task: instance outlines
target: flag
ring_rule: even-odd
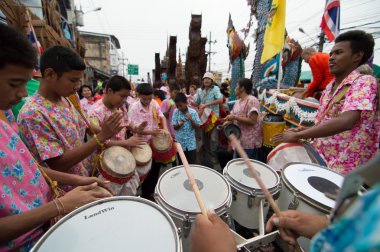
[[[340,29],[340,1],[338,0],[328,0],[326,4],[326,5],[323,17],[322,16],[322,21],[320,26],[330,42],[334,41],[334,39],[338,36]]]
[[[28,18],[28,29],[29,33],[28,34],[28,38],[31,43],[36,50],[38,59],[37,64],[35,67],[35,72],[39,71],[40,67],[39,63],[40,59],[41,54],[42,56],[43,49],[36,35],[34,28],[32,24],[31,19],[29,12],[27,12]]]
[[[285,22],[286,4],[286,0],[273,0],[269,14],[264,37],[264,48],[261,57],[261,64],[262,64],[277,54],[283,49],[285,36]]]

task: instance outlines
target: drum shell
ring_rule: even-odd
[[[263,145],[267,147],[273,148],[280,144],[281,143],[275,143],[271,141],[271,138],[277,134],[281,133],[287,128],[286,123],[287,122],[267,122],[263,121],[262,123],[263,131]]]

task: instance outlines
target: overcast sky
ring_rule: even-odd
[[[131,64],[138,64],[140,75],[146,78],[146,73],[154,68],[154,53],[159,52],[162,58],[166,50],[168,36],[177,35],[177,58],[179,48],[183,55],[182,59],[185,60],[185,55],[189,41],[188,36],[191,14],[202,14],[202,36],[208,36],[211,31],[212,40],[216,40],[217,44],[212,44],[212,51],[216,52],[212,57],[211,70],[217,70],[223,72],[223,78],[227,77],[227,73],[229,61],[228,56],[228,50],[226,46],[226,31],[229,13],[231,13],[235,28],[240,31],[249,22],[250,9],[247,5],[247,0],[138,0],[134,1],[128,0],[74,0],[77,7],[82,6],[84,12],[100,7],[102,11],[94,12],[89,12],[84,15],[84,26],[80,30],[111,34],[115,35],[120,41],[122,51]],[[318,41],[319,27],[325,4],[325,0],[287,0],[287,6],[286,27],[290,36],[298,40],[303,47],[309,46]],[[374,33],[376,45],[374,62],[380,65],[380,0],[343,0],[341,12],[341,28],[355,27],[364,29],[368,32]],[[255,53],[254,39],[250,34],[244,42],[251,44],[251,50],[246,62],[246,77],[250,76]],[[333,43],[326,43],[324,51],[328,52],[331,48]],[[309,70],[308,64],[303,63],[303,70]],[[308,35],[303,34],[298,30],[301,26]],[[256,19],[250,33],[253,34],[256,23]]]

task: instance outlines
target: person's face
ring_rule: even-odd
[[[0,95],[0,109],[5,110],[9,109],[13,106],[21,102],[22,98],[27,96],[26,84],[32,77],[33,69],[26,68],[22,66],[13,65],[7,64],[4,68],[0,70],[0,93],[3,95]]]
[[[123,103],[124,105],[130,93],[130,90],[126,89],[122,89],[114,92],[112,89],[108,89],[107,97],[108,95],[109,97],[110,102],[114,107],[118,108],[122,107]]]
[[[182,112],[185,113],[187,110],[187,104],[182,102],[176,102],[176,108]]]
[[[141,95],[140,93],[139,97],[140,101],[143,106],[149,106],[150,102],[152,101],[153,95]]]
[[[239,97],[239,99],[242,93],[243,91],[244,93],[244,88],[242,87],[238,84],[235,89],[235,93],[236,97]]]
[[[209,78],[204,78],[203,81],[204,86],[206,87],[210,87],[212,85],[213,81]]]
[[[189,90],[190,95],[194,96],[193,95],[195,94],[195,90],[194,87],[190,87]]]
[[[182,88],[182,93],[186,94],[186,88]]]
[[[352,69],[357,67],[362,59],[363,55],[363,52],[353,53],[352,54],[351,43],[348,41],[342,41],[344,42],[339,42],[334,45],[330,53],[329,66],[330,73],[336,76],[339,75],[343,74],[348,71],[351,71]]]
[[[82,90],[82,96],[88,99],[89,98],[91,97],[92,93],[90,88],[86,87],[85,86]]]
[[[170,98],[173,99],[174,99],[176,95],[177,95],[179,91],[177,90],[170,90],[169,95],[170,93]]]
[[[44,79],[48,81],[51,85],[49,86],[49,90],[50,89],[58,95],[63,97],[67,97],[77,92],[79,89],[81,85],[81,80],[83,77],[84,72],[80,70],[73,70],[63,73],[58,79],[58,76],[54,70],[50,68],[49,68],[45,70],[45,74]]]
[[[309,58],[310,60],[311,54],[309,53],[306,53],[302,54],[302,56],[303,60],[307,63],[309,63]]]

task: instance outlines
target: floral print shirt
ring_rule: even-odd
[[[20,138],[15,130],[2,120],[0,120],[0,210],[0,218],[14,215],[22,213],[38,207],[48,202],[51,196],[49,187],[39,170],[34,159],[23,142]],[[37,240],[42,236],[43,230],[41,226],[28,232],[13,240],[0,245],[0,251],[18,250],[25,251],[29,251]]]
[[[36,158],[39,163],[63,155],[65,151],[73,149],[83,144],[86,128],[86,124],[74,107],[69,101],[70,108],[58,106],[40,95],[41,94],[35,93],[22,108],[18,117],[18,121],[21,135],[26,142],[29,148]],[[68,173],[80,175],[84,176],[88,176],[88,172],[86,168],[90,169],[91,163],[89,159],[85,159],[69,169]]]
[[[321,97],[320,102],[320,106],[315,121],[315,125],[320,125],[331,119],[335,118],[341,113],[348,111],[360,111],[361,115],[360,120],[355,124],[354,128],[329,137],[319,138],[314,140],[314,146],[318,153],[326,160],[328,167],[342,174],[346,174],[353,169],[366,162],[376,154],[379,144],[380,121],[378,105],[378,92],[377,81],[373,76],[367,75],[361,75],[356,69],[352,73],[347,76],[337,88],[333,94],[331,92],[334,82],[330,83],[326,88]],[[321,118],[322,113],[329,107],[330,102],[342,89],[346,84],[351,86],[339,104],[335,104],[325,116]]]
[[[257,98],[251,95],[250,95],[244,100],[240,100],[242,99],[237,100],[231,112],[231,116],[232,115],[243,117],[249,117],[253,112],[258,113],[257,121],[255,125],[248,125],[235,120],[234,123],[240,128],[241,132],[241,137],[240,141],[243,148],[246,149],[251,149],[260,148],[262,145],[262,125],[260,113],[260,104]]]
[[[196,149],[196,139],[195,130],[192,126],[190,121],[189,120],[180,110],[176,109],[174,110],[172,121],[172,125],[178,125],[179,121],[181,120],[185,123],[177,130],[175,130],[175,137],[176,141],[180,143],[184,151],[191,151]],[[190,108],[188,108],[188,112],[192,117],[195,123],[195,124],[200,125],[201,122],[197,113],[194,109]]]
[[[162,113],[164,113],[170,110],[169,115],[167,119],[168,129],[174,139],[175,136],[175,132],[172,123],[172,119],[174,111],[176,108],[176,106],[173,100],[173,99],[170,98],[163,100],[160,106]]]
[[[92,107],[94,104],[94,99],[92,96],[90,99],[84,98],[83,97],[80,101],[81,106],[83,110],[86,114],[90,114],[88,113],[91,111]]]
[[[196,93],[194,99],[196,104],[197,103],[198,105],[202,104],[206,104],[222,98],[223,98],[223,96],[220,91],[219,87],[214,85],[207,90],[207,92],[205,88],[202,89],[198,89]],[[209,106],[210,110],[211,108],[215,114],[219,117],[219,104],[215,105]]]

